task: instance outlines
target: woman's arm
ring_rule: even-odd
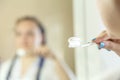
[[[63,62],[65,61],[60,60],[56,59],[58,60],[55,60],[57,73],[58,73],[61,78],[61,80],[76,80],[75,76],[68,66],[68,65]]]
[[[101,17],[102,17],[103,22],[107,28],[107,32],[108,32],[110,36],[119,37],[120,37],[120,0],[97,0],[98,9],[99,9]]]
[[[56,65],[54,66],[57,73],[57,75],[59,75],[60,80],[76,80],[75,77],[75,76],[68,66],[64,61],[60,59],[60,57],[50,50],[47,46],[42,46],[44,47],[41,47],[40,51],[42,54],[41,55],[47,58],[52,59],[54,64]]]

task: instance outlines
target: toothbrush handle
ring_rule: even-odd
[[[90,42],[88,43],[80,46],[83,47],[81,48],[88,47],[94,44],[93,42]]]

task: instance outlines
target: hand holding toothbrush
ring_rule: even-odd
[[[111,50],[115,52],[120,56],[120,38],[110,37],[107,33],[107,31],[103,31],[97,38],[93,39],[93,42],[97,44],[99,49],[104,49],[102,48],[109,50]]]

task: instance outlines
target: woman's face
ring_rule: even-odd
[[[15,37],[16,45],[17,49],[25,49],[23,50],[30,52],[28,51],[32,51],[40,47],[40,45],[42,41],[42,36],[40,31],[38,27],[35,22],[28,20],[24,21],[23,21],[18,24],[17,25],[15,31]]]

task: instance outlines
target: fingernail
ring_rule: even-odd
[[[99,50],[102,50],[100,49],[102,48],[98,47]]]
[[[99,47],[100,49],[105,47],[105,43],[103,42],[101,42]]]
[[[93,39],[91,40],[93,41],[97,39],[95,38]]]

